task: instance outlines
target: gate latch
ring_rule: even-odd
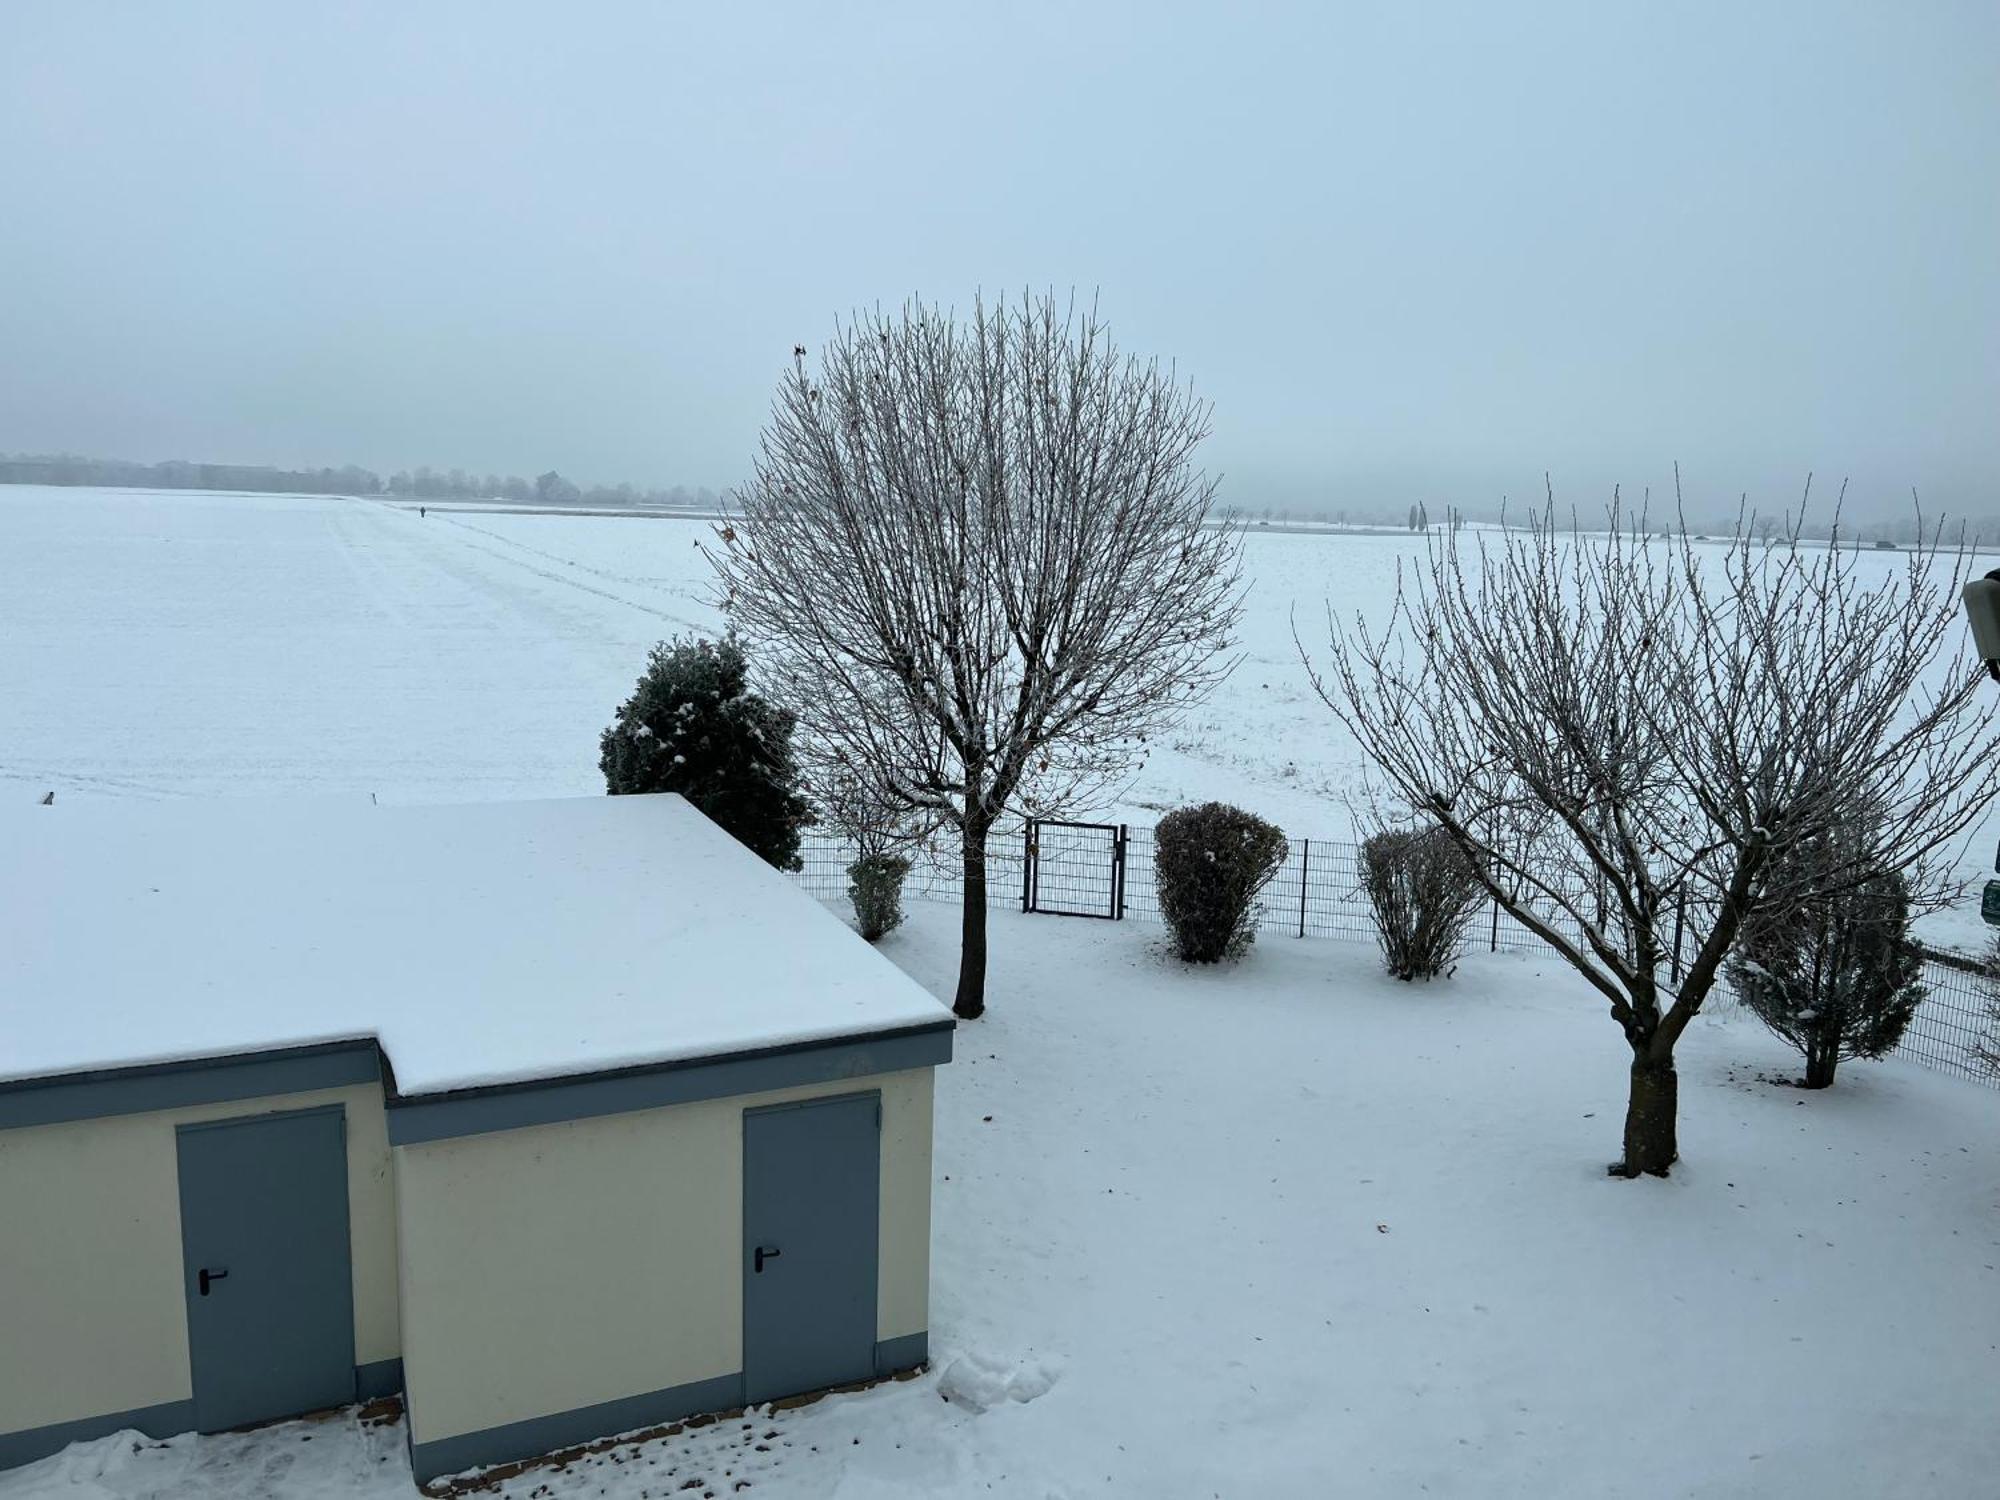
[[[206,1297],[210,1294],[211,1283],[222,1279],[226,1279],[229,1273],[226,1268],[211,1269],[203,1267],[198,1274],[199,1295]]]
[[[776,1259],[782,1252],[776,1246],[760,1246],[755,1248],[754,1257],[754,1269],[757,1274],[762,1273],[766,1259]]]

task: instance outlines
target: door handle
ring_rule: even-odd
[[[780,1248],[773,1246],[757,1246],[754,1253],[754,1269],[757,1274],[762,1273],[766,1259],[776,1259],[781,1253]]]
[[[227,1278],[229,1273],[226,1268],[211,1269],[205,1267],[198,1272],[199,1295],[205,1297],[209,1295],[212,1282]]]

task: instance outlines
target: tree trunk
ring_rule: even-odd
[[[954,1015],[963,1020],[976,1020],[984,1014],[987,958],[986,859],[986,827],[968,824],[963,835],[963,887],[961,964],[953,1007]]]
[[[1624,1159],[1611,1169],[1614,1175],[1634,1178],[1642,1173],[1664,1177],[1678,1157],[1676,1127],[1677,1105],[1677,1075],[1670,1055],[1663,1062],[1641,1055],[1635,1057],[1631,1068],[1628,1110],[1624,1131]]]
[[[1832,1042],[1816,1039],[1810,1043],[1806,1052],[1806,1064],[1804,1086],[1809,1089],[1827,1088],[1833,1083],[1839,1055],[1837,1039]]]

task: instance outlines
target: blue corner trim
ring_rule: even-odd
[[[412,1472],[419,1485],[441,1476],[521,1460],[699,1414],[733,1409],[741,1405],[743,1383],[741,1372],[447,1438],[411,1443]]]
[[[17,1467],[57,1453],[70,1444],[102,1437],[128,1428],[157,1439],[192,1430],[196,1423],[192,1399],[0,1434],[0,1470]]]
[[[949,1062],[955,1025],[949,1020],[895,1031],[520,1084],[388,1100],[387,1125],[390,1144],[398,1146],[819,1083],[872,1076]]]
[[[68,1074],[0,1083],[0,1130],[320,1090],[382,1080],[383,1070],[379,1045],[371,1039]]]
[[[404,1389],[403,1362],[399,1357],[355,1366],[357,1401],[366,1402],[401,1393]]]
[[[875,1350],[875,1373],[883,1377],[918,1368],[928,1361],[928,1330],[876,1342]]]

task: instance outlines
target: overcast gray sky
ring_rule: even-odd
[[[1124,348],[1173,357],[1217,407],[1208,459],[1237,505],[1336,506],[1419,497],[1483,506],[1552,472],[1568,497],[1665,480],[1678,457],[1700,502],[1741,490],[1782,503],[1806,474],[1850,475],[1867,511],[1921,489],[1928,505],[2000,512],[2000,4],[1541,5],[1058,6],[129,5],[13,0],[0,9],[0,450],[508,471],[723,486],[741,475],[786,356],[856,304],[1052,285],[1093,290]]]

